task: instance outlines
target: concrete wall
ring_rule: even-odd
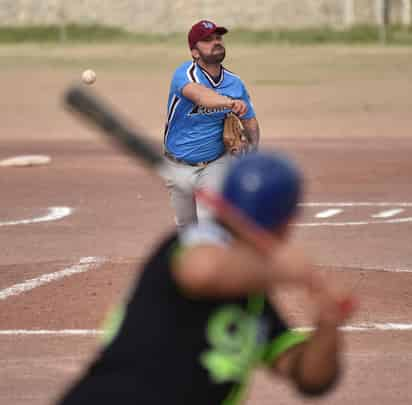
[[[328,25],[338,27],[344,25],[347,20],[344,7],[353,2],[354,23],[376,22],[376,5],[378,0],[256,0],[252,1],[248,0],[225,1],[219,0],[0,0],[0,25],[44,24],[57,23],[62,20],[79,23],[99,23],[123,27],[135,31],[169,32],[184,31],[195,21],[204,18],[208,18],[232,28],[237,27],[247,27],[255,29],[269,29],[281,27],[296,27]],[[400,22],[403,0],[391,0],[393,10],[392,15]]]

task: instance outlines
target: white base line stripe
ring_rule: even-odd
[[[338,266],[330,264],[326,264],[316,263],[317,266],[325,268],[329,268],[334,271],[363,271],[379,272],[402,273],[412,273],[412,268],[383,268],[370,266],[359,264],[342,265]],[[337,270],[336,267],[340,267],[342,269]]]
[[[373,218],[389,218],[394,216],[404,211],[404,209],[392,209],[394,210],[389,210],[383,211],[379,213],[372,215]]]
[[[308,227],[331,226],[357,226],[361,225],[384,224],[407,223],[412,222],[412,217],[405,217],[407,218],[389,219],[384,219],[372,221],[345,222],[334,222],[302,223],[297,223],[296,226],[304,227]]]
[[[305,207],[358,207],[356,206],[371,207],[412,207],[412,202],[308,202],[306,203],[301,203],[298,205]]]
[[[2,290],[0,290],[0,300],[4,300],[10,297],[19,295],[23,293],[51,282],[66,277],[70,276],[74,274],[85,272],[98,265],[104,262],[103,258],[90,257],[86,257],[81,259],[79,263],[75,265],[65,269],[52,273],[45,274],[33,279],[30,279]]]
[[[412,273],[412,269],[408,268],[380,268],[359,266],[360,269],[363,270],[370,271],[383,272],[402,273]]]
[[[394,323],[362,323],[353,325],[348,325],[338,328],[345,332],[357,332],[380,331],[412,331],[412,324]],[[303,331],[310,331],[314,329],[310,327],[303,327],[301,328],[296,328],[296,330]]]
[[[102,335],[103,331],[95,329],[74,329],[52,330],[35,330],[18,329],[14,330],[0,330],[0,336],[27,335],[41,336],[45,335],[56,336],[91,336]]]
[[[309,227],[332,226],[336,227],[345,226],[355,226],[381,224],[395,224],[408,223],[412,222],[412,217],[392,218],[396,215],[404,211],[404,208],[408,208],[412,207],[412,202],[336,202],[310,202],[298,204],[303,207],[329,207],[329,209],[322,212],[326,212],[330,210],[348,207],[379,207],[383,208],[387,207],[392,209],[382,211],[370,217],[372,219],[370,220],[336,222],[311,222],[297,223],[296,226],[303,227]]]
[[[342,209],[330,209],[328,210],[327,210],[317,213],[315,217],[318,218],[329,218],[335,216],[343,211]]]
[[[62,336],[86,336],[90,335],[92,336],[104,334],[102,330],[87,330],[77,329],[73,330],[69,329],[65,330],[25,330],[0,330],[0,336],[3,335],[39,335]]]
[[[0,336],[27,335],[35,335],[40,336],[44,335],[53,336],[93,336],[102,335],[104,331],[94,329],[86,330],[81,329],[53,330],[0,330]],[[412,331],[412,323],[358,323],[360,324],[349,325],[341,327],[340,330],[347,332],[362,332],[385,331]],[[301,327],[294,330],[303,331],[310,331],[314,329],[310,327]]]
[[[44,222],[53,221],[61,219],[71,214],[73,209],[69,207],[50,207],[47,215],[40,217],[36,217],[28,219],[24,219],[15,221],[0,222],[0,226],[8,226],[15,225],[28,224]]]

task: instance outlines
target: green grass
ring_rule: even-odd
[[[65,27],[64,31],[57,26],[0,27],[0,44],[13,43],[50,43],[59,42],[64,38],[67,42],[94,43],[127,42],[138,43],[181,43],[185,41],[185,34],[181,33],[163,34],[133,33],[120,28],[97,25],[80,25],[70,24]],[[253,31],[238,29],[231,31],[229,39],[233,43],[265,44],[270,43],[284,43],[302,45],[309,44],[371,44],[381,42],[382,38],[378,26],[359,25],[346,30],[333,29],[329,27],[297,29],[281,29],[274,31]],[[394,25],[387,28],[386,39],[386,44],[403,45],[412,45],[412,27],[407,28]]]
[[[70,24],[63,28],[55,25],[41,26],[13,27],[0,27],[0,43],[52,43],[62,41],[63,39],[69,42],[89,43],[125,42],[156,43],[173,40],[176,36],[175,34],[170,35],[134,33],[129,32],[121,28],[98,25],[82,25]]]

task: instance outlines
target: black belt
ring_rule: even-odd
[[[223,154],[213,159],[208,161],[196,162],[197,163],[188,162],[184,160],[177,158],[167,151],[164,151],[164,155],[169,159],[174,162],[191,166],[196,167],[204,167],[211,163],[212,162],[220,158]]]

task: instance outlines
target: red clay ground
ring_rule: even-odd
[[[137,273],[136,268],[153,244],[173,226],[172,214],[163,185],[130,159],[120,154],[66,116],[56,101],[73,73],[66,70],[46,73],[43,69],[34,69],[27,78],[25,67],[3,72],[1,106],[5,115],[1,136],[0,158],[29,153],[49,154],[53,159],[49,166],[28,168],[0,168],[1,203],[0,208],[0,296],[10,286],[76,265],[84,257],[101,257],[105,262],[88,271],[57,280],[18,295],[10,296],[0,301],[0,401],[4,405],[50,404],[82,369],[98,347],[99,339],[95,336],[72,336],[9,334],[14,331],[99,329],[108,308],[123,297]],[[349,89],[346,81],[340,81],[336,87],[345,98],[334,97],[335,86],[325,84],[310,88],[293,84],[272,88],[279,97],[274,99],[267,87],[252,86],[263,127],[263,145],[287,152],[300,163],[307,177],[306,202],[327,202],[412,203],[410,181],[412,149],[409,80],[393,80],[386,83],[385,90],[395,97],[397,93],[403,102],[392,108],[387,92],[377,104],[374,90],[381,77],[373,77],[358,90],[371,107],[369,111],[354,108],[356,84]],[[361,308],[349,324],[372,323],[412,323],[412,307],[410,238],[412,222],[347,226],[296,227],[296,238],[325,270],[327,276],[353,288],[361,299]],[[371,331],[365,332],[346,332],[345,371],[341,384],[335,393],[321,400],[321,404],[411,404],[412,398],[409,382],[411,376],[412,331]],[[139,87],[146,81],[147,105],[159,105],[167,90],[167,76],[140,77],[133,81],[131,73],[117,81],[109,69],[107,82],[102,84],[103,90],[123,98],[125,109],[130,112]],[[296,404],[303,402],[286,386],[259,372],[251,390],[249,405]],[[27,225],[2,226],[4,222],[45,215],[48,207],[69,206],[75,211],[61,220]],[[307,324],[308,314],[303,311],[303,298],[292,291],[281,295],[291,320],[298,325]],[[347,222],[370,220],[377,207],[347,207],[338,219]],[[161,128],[162,115],[150,108],[147,128]],[[321,221],[313,216],[323,209],[304,207],[300,222]],[[284,137],[269,136],[269,130],[282,130]],[[19,95],[14,90],[21,81],[27,87]],[[412,208],[405,207],[401,217],[412,217]],[[139,109],[144,112],[144,102],[139,98]],[[362,91],[367,89],[373,94],[369,97]]]
[[[1,301],[0,330],[32,330],[99,329],[106,310],[124,294],[135,273],[135,265],[144,255],[147,248],[172,225],[172,215],[163,186],[116,151],[99,144],[61,144],[57,147],[50,143],[43,146],[42,151],[54,157],[49,167],[1,169],[1,188],[6,191],[2,200],[2,222],[32,216],[50,206],[66,205],[76,209],[72,215],[59,221],[28,225],[5,226],[0,229],[2,256],[0,288],[4,289],[14,284],[65,268],[78,262],[82,256],[106,257],[107,263],[85,273],[75,275]],[[410,266],[409,243],[410,223],[346,227],[297,228],[298,239],[333,272],[327,273],[353,287],[362,300],[361,309],[351,323],[370,322],[387,322],[410,323],[412,300],[410,285],[411,274],[362,270],[359,264],[380,269]],[[298,158],[309,172],[307,201],[412,201],[408,184],[412,143],[402,139],[399,150],[392,148],[392,138],[384,149],[382,139],[376,149],[370,144],[366,161],[365,153],[351,142],[329,142],[312,140],[309,147],[293,141],[284,141],[278,146]],[[2,357],[0,376],[1,404],[40,404],[50,402],[79,370],[96,347],[96,337],[16,336],[0,336]],[[407,404],[412,399],[408,389],[408,380],[411,375],[409,360],[411,332],[382,332],[347,333],[348,345],[346,359],[348,370],[336,394],[324,400],[328,403],[343,404],[349,401]],[[273,384],[261,375],[252,391],[250,404],[293,403],[294,395],[280,384]],[[295,301],[290,315],[298,322],[305,318]],[[7,155],[19,154],[19,148],[8,145]],[[308,211],[301,221],[311,219]],[[345,156],[345,162],[339,160],[340,154]]]

